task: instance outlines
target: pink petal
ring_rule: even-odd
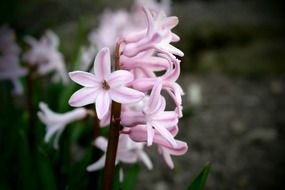
[[[176,155],[181,155],[187,152],[188,148],[187,144],[184,142],[177,140],[176,141],[176,145],[175,147],[167,140],[159,134],[157,133],[155,133],[153,138],[153,142],[165,148],[167,148],[170,153]],[[146,130],[147,132],[146,126],[144,125],[139,125],[135,127],[130,129],[128,132],[129,136],[133,141],[138,142],[147,142],[148,136]]]
[[[177,135],[178,131],[179,130],[177,125],[169,127],[167,129],[172,135],[174,137]]]
[[[133,74],[128,71],[123,70],[119,70],[117,71],[116,71],[110,74],[110,75],[107,80],[107,81],[111,88],[114,87],[115,87],[126,84],[132,81],[133,79]]]
[[[168,141],[174,146],[176,146],[176,142],[174,138],[170,132],[165,128],[163,128],[165,127],[158,124],[159,123],[152,122],[152,125],[161,135],[163,137]]]
[[[133,57],[129,57],[122,55],[121,58],[121,68],[128,70],[135,69],[133,68],[141,67],[146,68],[153,71],[161,71],[166,69],[171,66],[168,60],[164,58],[160,57],[155,57],[151,55],[142,55],[138,54],[137,56]]]
[[[138,55],[140,52],[149,50],[149,49],[153,48],[153,46],[157,43],[161,41],[162,37],[159,33],[156,32],[148,38],[145,38],[141,40],[136,43],[127,44],[124,48],[123,53],[125,56],[132,57]]]
[[[111,112],[108,112],[100,121],[100,127],[105,127],[109,125],[110,123],[110,116]]]
[[[55,132],[57,132],[64,126],[58,125],[54,125],[56,126],[52,126],[48,128],[47,127],[47,131],[45,135],[44,140],[46,143],[50,141],[51,137],[55,134],[57,133]]]
[[[157,77],[156,76],[152,70],[148,67],[147,66],[146,64],[145,66],[137,67],[136,69],[140,71],[141,71],[142,75],[142,77],[151,78]]]
[[[127,43],[132,43],[136,42],[140,40],[144,37],[145,37],[146,33],[146,32],[144,29],[143,31],[135,32],[123,37],[124,41]]]
[[[147,124],[146,127],[147,125],[147,145],[150,146],[152,145],[154,136],[154,130],[151,125]]]
[[[180,37],[177,35],[173,33],[171,33],[172,39],[171,40],[172,42],[176,42],[180,41]]]
[[[165,162],[170,169],[173,169],[174,167],[174,165],[171,157],[168,151],[165,149],[161,147],[162,151],[162,155],[164,159]]]
[[[169,62],[173,63],[173,66],[169,67],[169,68],[166,73],[162,76],[162,78],[171,82],[171,81],[174,82],[177,80],[180,74],[180,60],[177,59],[172,57],[165,56],[168,60]],[[175,66],[174,67],[174,68],[171,67]]]
[[[164,50],[169,52],[175,55],[177,55],[181,57],[185,56],[184,55],[184,53],[182,51],[168,43],[166,44],[167,43],[163,43],[163,46],[161,48],[165,49]]]
[[[176,112],[172,111],[163,111],[165,112],[161,112],[151,117],[151,119],[160,125],[166,127],[166,128],[169,127],[177,125],[178,121],[178,117]]]
[[[146,63],[148,67],[155,71],[160,71],[168,68],[170,65],[168,61],[168,60],[165,59],[160,57],[151,57],[149,58],[144,58],[146,59]]]
[[[110,109],[111,100],[108,92],[104,90],[101,90],[98,94],[96,98],[96,111],[98,119],[100,120],[107,114]]]
[[[161,97],[162,81],[158,79],[155,83],[151,92],[149,101],[147,105],[149,111],[153,110],[154,109],[155,109],[158,104]]]
[[[172,17],[167,17],[164,22],[162,26],[163,27],[170,29],[174,28],[179,22],[179,21],[178,17],[174,16],[170,16]]]
[[[146,111],[147,115],[151,115],[159,113],[164,111],[166,106],[166,102],[164,97],[162,96],[161,95],[157,102],[155,106],[156,107],[148,108]]]
[[[127,131],[124,132],[127,134],[129,134],[129,136],[133,141],[138,142],[146,142],[148,137],[147,130],[147,126],[145,125],[138,125],[134,127]]]
[[[103,151],[106,152],[107,148],[107,144],[108,144],[107,140],[103,137],[98,137],[95,141],[95,143],[96,147],[97,147]]]
[[[139,124],[145,124],[146,120],[144,114],[142,112],[128,111],[123,111],[121,114],[121,125],[123,125],[125,127],[133,127]]]
[[[139,154],[139,158],[149,170],[153,169],[153,167],[152,163],[150,159],[146,153],[142,151],[140,151]]]
[[[133,89],[122,86],[117,88],[112,88],[110,89],[110,93],[111,99],[119,103],[125,104],[138,102],[138,101],[142,100],[145,95],[144,94],[144,93],[138,91]]]
[[[107,76],[111,73],[111,66],[110,53],[109,48],[102,48],[98,53],[95,59],[94,66],[94,72],[96,77],[100,80],[105,80]]]
[[[74,107],[80,107],[93,103],[95,103],[95,100],[98,93],[98,89],[97,88],[93,88],[85,87],[77,91],[70,97],[69,101],[69,105],[73,106]]]
[[[92,171],[96,171],[102,169],[104,167],[106,158],[106,155],[103,155],[99,160],[92,164],[87,167],[87,171],[91,172]]]
[[[135,153],[130,151],[129,149],[128,151],[124,151],[122,154],[118,154],[117,157],[117,159],[125,163],[132,163],[136,162],[138,157]]]
[[[143,11],[146,17],[147,21],[147,35],[151,35],[154,31],[154,21],[152,16],[150,12],[147,8],[143,7]]]
[[[182,141],[176,140],[177,146],[174,148],[167,148],[169,153],[173,155],[182,155],[186,153],[188,149],[188,147],[187,143],[186,143]]]
[[[137,89],[137,90],[145,92],[153,87],[154,84],[156,80],[155,78],[138,78],[140,79],[136,79],[135,82],[134,80],[132,84],[133,88]]]
[[[73,71],[75,72],[70,72],[69,75],[71,79],[72,80],[77,83],[83,86],[88,87],[97,87],[99,86],[99,82],[96,80],[94,75],[90,73],[81,71]]]

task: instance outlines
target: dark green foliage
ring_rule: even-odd
[[[187,189],[188,190],[203,190],[205,186],[207,180],[208,174],[210,170],[210,164],[206,164],[203,169],[200,173],[192,182]]]

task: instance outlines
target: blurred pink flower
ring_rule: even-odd
[[[132,140],[126,135],[120,135],[119,140],[116,158],[116,165],[120,162],[129,164],[131,163],[135,163],[139,161],[142,161],[148,169],[152,169],[153,168],[152,163],[150,159],[147,154],[143,151],[144,143],[139,143]],[[106,154],[104,154],[99,160],[92,164],[87,167],[88,172],[89,171],[95,171],[99,170],[103,168],[105,164]],[[108,143],[106,139],[103,137],[98,137],[95,141],[95,146],[102,150],[102,151],[106,152]]]
[[[39,118],[46,126],[45,142],[46,142],[50,141],[51,137],[55,135],[54,146],[57,150],[58,148],[58,143],[60,135],[68,124],[78,120],[80,120],[87,116],[87,110],[83,108],[78,108],[68,112],[64,113],[57,113],[50,110],[46,103],[42,102],[39,104],[40,110],[37,114]]]
[[[83,46],[82,48],[81,46],[81,59],[80,70],[87,71],[88,71],[88,70],[92,63],[96,54],[96,51],[94,47],[92,46],[87,47]]]
[[[24,54],[23,57],[24,61],[31,65],[36,65],[37,67],[37,72],[41,75],[45,75],[53,71],[55,71],[54,75],[53,76],[53,80],[56,81],[62,80],[64,84],[68,84],[69,80],[67,76],[67,72],[65,66],[64,60],[62,55],[59,51],[58,49],[59,45],[59,39],[57,35],[52,31],[51,30],[47,30],[43,36],[38,41],[34,38],[30,36],[26,36],[25,40],[31,47],[31,49]]]
[[[125,86],[133,80],[133,76],[129,71],[119,70],[111,73],[111,68],[110,53],[108,48],[104,48],[100,50],[95,59],[94,66],[94,75],[88,72],[78,71],[70,72],[69,75],[72,80],[84,87],[73,94],[69,101],[70,106],[79,107],[84,106],[95,102],[97,115],[100,120],[110,111],[111,100],[124,104],[132,103],[140,101],[145,95],[141,92],[129,88]]]
[[[9,80],[13,83],[14,87],[13,93],[18,95],[23,93],[23,88],[19,78],[26,75],[27,73],[27,69],[20,66],[19,59],[20,48],[19,47],[16,42],[15,37],[14,31],[6,26],[2,26],[0,29],[0,80]]]
[[[126,11],[122,10],[114,11],[109,10],[105,10],[102,16],[101,16],[99,28],[93,31],[89,34],[89,40],[92,45],[97,47],[99,49],[106,47],[110,48],[113,53],[113,50],[114,42],[121,36],[132,28],[132,24],[130,15]]]
[[[153,0],[135,0],[135,7],[137,8],[141,8],[143,6],[155,12],[156,11],[163,11],[168,15],[170,13],[171,7],[171,0],[159,0],[161,1]]]
[[[149,9],[153,12],[165,11],[168,15],[170,12],[170,0],[163,0],[159,3],[154,0],[136,0],[134,5],[131,10],[132,11],[120,10],[116,11],[108,9],[104,11],[102,17],[101,15],[99,27],[95,29],[89,34],[88,38],[90,43],[94,46],[100,49],[104,47],[109,47],[113,53],[113,45],[116,40],[125,36],[129,36],[131,34],[135,33],[135,34],[139,33],[143,35],[146,33],[144,29],[147,23],[143,16],[141,12],[142,7],[145,7]]]

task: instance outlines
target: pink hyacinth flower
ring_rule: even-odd
[[[176,141],[176,145],[175,147],[168,141],[158,133],[156,131],[153,136],[153,142],[158,145],[159,152],[163,157],[167,165],[172,169],[175,167],[171,158],[171,155],[182,155],[186,153],[188,149],[188,145],[184,142],[183,141],[175,140]],[[134,127],[127,131],[122,132],[128,134],[131,139],[137,142],[144,142],[148,140],[147,131],[144,125],[139,125],[135,127]],[[166,129],[174,136],[177,134],[178,130],[177,126],[173,126]]]
[[[97,115],[100,120],[107,114],[110,109],[111,101],[113,100],[119,103],[125,104],[134,103],[140,101],[144,97],[144,93],[132,89],[125,86],[133,80],[133,76],[129,71],[121,70],[115,71],[111,73],[111,67],[110,52],[108,48],[104,48],[100,50],[95,59],[94,66],[94,74],[88,73],[89,72],[78,71],[70,72],[69,75],[72,80],[84,87],[73,94],[69,101],[70,106],[79,107],[94,103],[95,103],[96,107],[96,111]]]
[[[144,36],[141,32],[137,33],[137,37],[132,34],[131,37],[125,36],[125,40],[127,43],[123,50],[123,54],[129,57],[132,57],[143,51],[154,49],[157,51],[162,53],[167,52],[180,56],[184,56],[183,52],[169,43],[179,41],[179,37],[175,34],[171,32],[171,29],[175,27],[178,23],[178,17],[168,17],[161,11],[156,15],[152,15],[148,9],[144,8],[144,12],[146,16],[147,22],[147,30]]]
[[[166,105],[165,100],[160,94],[162,86],[162,81],[158,79],[155,84],[150,95],[149,100],[141,113],[137,112],[126,112],[122,114],[122,124],[127,127],[135,127],[130,124],[137,124],[142,123],[146,129],[147,133],[147,144],[148,146],[152,145],[153,140],[155,132],[158,132],[165,139],[174,146],[176,146],[176,142],[172,135],[167,129],[169,127],[176,126],[178,122],[178,117],[176,112],[172,111],[165,111],[165,107]],[[130,118],[136,118],[135,119]]]

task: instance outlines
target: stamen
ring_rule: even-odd
[[[108,83],[106,83],[108,82],[104,80],[102,83],[102,88],[106,90],[110,89],[110,87]]]

